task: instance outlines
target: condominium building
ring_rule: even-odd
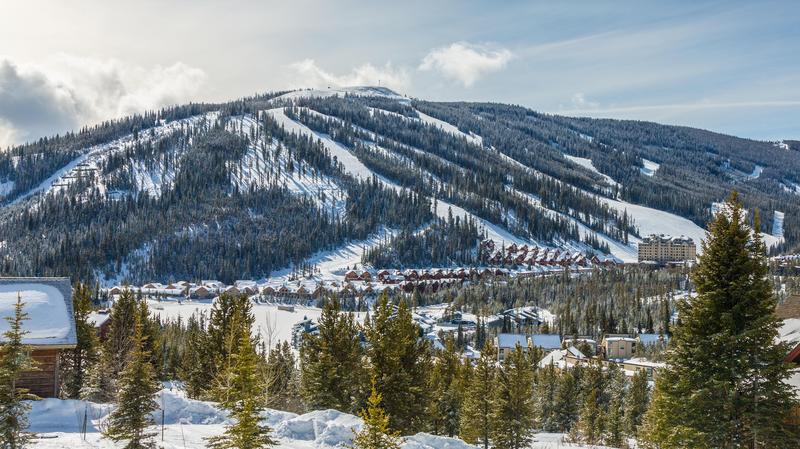
[[[639,262],[651,262],[663,264],[690,261],[694,261],[696,257],[696,247],[694,242],[691,238],[683,236],[674,237],[665,235],[654,235],[644,238],[638,247],[638,258]]]

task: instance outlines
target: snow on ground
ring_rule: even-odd
[[[642,158],[643,163],[643,167],[640,168],[641,174],[642,172],[644,175],[653,177],[660,167],[660,164],[650,160]]]
[[[75,449],[94,448],[107,449],[124,447],[123,443],[116,444],[102,437],[101,430],[105,419],[113,409],[113,405],[73,400],[47,399],[33,402],[29,415],[30,429],[38,435],[32,446],[42,449]],[[160,407],[151,414],[156,425],[150,429],[156,436],[155,441],[165,449],[206,448],[207,444],[206,438],[223,433],[226,424],[231,423],[224,410],[220,410],[214,403],[189,399],[178,389],[169,387],[159,391],[156,401]],[[269,409],[262,412],[262,422],[270,426],[280,449],[341,449],[352,446],[352,437],[363,425],[362,420],[356,416],[333,410],[319,410],[300,415]],[[476,448],[458,439],[419,433],[412,436],[403,437],[402,449],[472,449]],[[585,449],[589,446],[574,445],[563,442],[564,434],[537,433],[531,449],[564,448]],[[81,432],[84,416],[86,416],[86,437],[82,438]],[[161,410],[163,406],[164,413],[163,424]]]
[[[755,179],[759,178],[762,172],[764,167],[757,165],[755,165],[753,172],[747,176],[750,179]]]
[[[0,183],[0,199],[8,195],[13,189],[15,185],[14,181],[8,181]]]
[[[463,137],[473,144],[481,146],[483,142],[481,137],[471,133],[469,134],[463,132],[454,125],[423,113],[417,110],[418,115],[420,120],[429,125],[437,127],[446,132],[459,137]]]
[[[352,269],[361,263],[361,258],[365,251],[376,246],[393,237],[397,232],[388,229],[382,228],[365,239],[356,241],[351,241],[333,250],[317,252],[304,261],[313,265],[319,270],[318,278],[328,280],[344,280],[344,275],[348,267]],[[292,271],[291,267],[271,273],[269,284],[282,285],[287,281]]]
[[[781,186],[785,192],[797,195],[800,195],[800,184],[795,183],[790,181],[786,181],[782,183],[781,182]]]
[[[776,210],[774,212],[773,225],[771,234],[775,237],[782,238],[784,234],[784,213]]]
[[[323,144],[339,162],[343,164],[345,171],[356,177],[363,179],[371,179],[374,173],[360,161],[356,156],[343,146],[329,137],[313,131],[304,125],[293,120],[285,115],[283,108],[269,109],[265,112],[270,114],[279,124],[284,126],[287,131],[303,135],[310,135],[320,140]],[[388,181],[384,181],[386,184],[397,185]]]
[[[408,99],[387,88],[372,86],[351,86],[349,87],[337,87],[325,89],[312,89],[298,90],[287,93],[275,98],[273,100],[292,100],[302,98],[321,98],[337,96],[344,96],[348,94],[364,96],[378,96],[395,99],[399,101]]]
[[[800,342],[800,318],[791,318],[783,321],[783,325],[779,329],[779,339],[782,341],[796,343]]]
[[[514,189],[514,192],[524,197],[535,207],[552,218],[563,218],[573,223],[577,226],[581,238],[593,235],[599,240],[607,244],[612,255],[624,261],[633,261],[637,260],[637,251],[634,245],[626,245],[609,237],[606,234],[600,233],[590,228],[573,217],[542,206],[540,200],[533,195]],[[578,250],[585,250],[585,248],[578,248]]]
[[[705,230],[690,220],[671,213],[623,201],[597,196],[597,198],[619,212],[627,211],[628,216],[633,218],[635,226],[639,228],[640,235],[644,237],[653,234],[684,235],[692,238],[697,246],[698,254],[702,252],[700,242],[705,239]],[[627,262],[636,262],[636,253],[632,253],[633,259],[622,259]],[[639,239],[631,236],[630,240],[638,243]]]
[[[291,342],[292,330],[293,325],[302,321],[306,318],[317,321],[321,314],[321,309],[313,307],[307,307],[296,305],[294,312],[279,310],[276,304],[263,304],[253,303],[253,312],[255,319],[253,327],[253,332],[261,335],[264,342],[271,347],[283,341]],[[179,302],[172,300],[157,301],[148,300],[152,315],[159,316],[163,319],[175,320],[180,317],[185,320],[194,314],[204,312],[208,317],[213,305],[213,300],[183,300]],[[362,313],[357,316],[363,320]]]
[[[454,217],[461,217],[464,219],[469,218],[475,220],[477,224],[485,230],[487,234],[487,238],[491,239],[497,242],[503,242],[507,244],[514,243],[519,245],[524,244],[530,245],[534,242],[516,236],[501,226],[496,225],[490,221],[480,218],[473,214],[458,206],[439,199],[437,199],[435,206],[435,211],[436,215],[442,218],[447,218],[451,209]]]
[[[91,169],[96,169],[100,161],[108,157],[111,153],[123,151],[137,143],[132,133],[121,138],[105,143],[87,148],[85,152],[54,173],[40,184],[14,200],[11,204],[16,204],[38,193],[59,189],[78,178],[78,171],[85,166]],[[212,121],[218,116],[218,112],[211,112],[204,115],[200,115],[174,121],[151,128],[139,134],[139,141],[150,140],[156,140],[168,134],[185,126],[195,126],[205,119]],[[106,192],[101,184],[101,192]]]
[[[564,153],[564,157],[570,161],[582,167],[599,175],[611,186],[618,186],[620,185],[609,176],[602,173],[595,167],[591,159],[578,157],[565,154]]]
[[[234,174],[233,182],[242,190],[248,189],[251,185],[264,186],[279,179],[278,184],[285,185],[290,192],[299,195],[305,195],[314,200],[322,210],[343,213],[347,197],[346,192],[340,188],[332,178],[320,173],[312,176],[311,169],[305,168],[302,172],[297,163],[292,171],[288,169],[288,153],[284,150],[276,160],[274,156],[276,142],[265,142],[262,134],[259,140],[251,143],[248,150],[239,162],[238,170]],[[244,136],[254,135],[258,124],[251,116],[244,117],[240,116],[231,119],[228,127]]]

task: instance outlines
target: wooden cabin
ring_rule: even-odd
[[[28,332],[22,342],[30,347],[32,358],[37,363],[36,371],[22,373],[17,385],[40,397],[57,397],[59,392],[59,357],[62,350],[71,349],[77,345],[77,339],[73,311],[71,281],[67,278],[0,278],[0,317],[12,317],[18,296],[24,304],[24,311],[30,318],[23,323],[23,329]],[[10,323],[5,320],[0,320],[0,341],[4,340],[1,334],[10,329]]]

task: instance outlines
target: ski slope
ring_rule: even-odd
[[[585,158],[564,154],[564,157],[570,161],[602,177],[608,185],[613,186],[619,186],[620,184],[615,181],[611,177],[600,172],[594,165],[591,159]]]
[[[650,160],[642,158],[643,163],[643,167],[640,168],[641,173],[649,177],[653,177],[660,167],[660,164]]]

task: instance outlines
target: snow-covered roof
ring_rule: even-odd
[[[557,334],[532,334],[531,339],[532,345],[540,347],[544,349],[561,349],[561,337]]]
[[[18,294],[24,304],[24,312],[28,314],[29,320],[23,321],[23,330],[28,332],[23,339],[23,343],[34,346],[74,346],[77,342],[72,303],[72,290],[70,280],[66,278],[0,278],[0,317],[9,317],[13,316]],[[0,320],[0,334],[9,330],[11,324],[6,320]],[[4,341],[4,337],[0,336],[0,341]]]
[[[515,348],[517,344],[524,348],[528,346],[526,335],[522,334],[514,334],[502,333],[497,336],[498,344],[498,348]]]
[[[580,350],[573,346],[569,346],[571,347],[567,348],[567,352],[572,356],[578,359],[582,359],[586,358],[586,354],[585,356]]]
[[[668,335],[649,333],[643,333],[638,335],[638,338],[641,344],[651,344],[659,342],[661,340],[666,342],[670,339]]]
[[[87,318],[87,321],[91,324],[96,328],[101,326],[105,323],[110,319],[110,312],[106,311],[102,313],[100,312],[91,312]]]

